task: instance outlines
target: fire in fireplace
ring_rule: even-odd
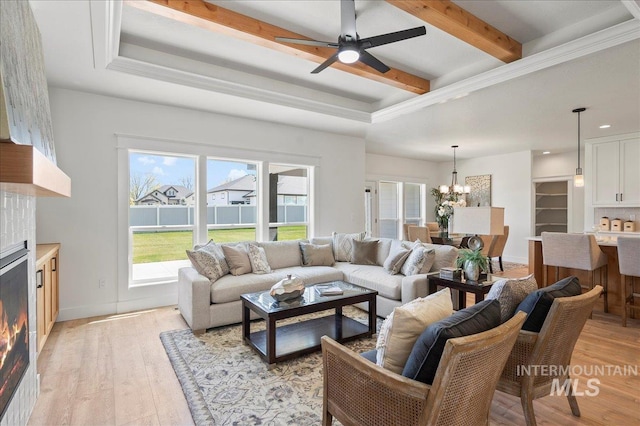
[[[25,242],[7,249],[0,254],[0,412],[0,419],[4,417],[5,412],[29,364],[29,337],[28,314],[28,262],[26,244]]]

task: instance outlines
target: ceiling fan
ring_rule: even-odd
[[[365,50],[367,49],[427,34],[425,26],[360,39],[356,31],[356,17],[354,0],[341,0],[341,33],[337,42],[329,42],[281,37],[275,37],[276,41],[291,43],[333,48],[337,49],[337,52],[312,71],[313,75],[320,72],[331,65],[337,60],[346,64],[354,63],[358,60],[382,73],[386,73],[390,68]]]

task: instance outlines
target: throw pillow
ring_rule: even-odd
[[[354,264],[367,265],[376,265],[377,256],[378,240],[371,240],[363,241],[353,240],[353,247],[352,258],[351,262]]]
[[[401,269],[402,274],[408,276],[428,273],[435,259],[435,250],[425,248],[420,245],[416,245],[411,251],[410,255],[405,261]]]
[[[539,332],[543,324],[550,309],[554,299],[558,297],[567,297],[581,295],[581,288],[578,278],[574,276],[570,276],[561,280],[550,286],[539,289],[529,294],[517,307],[515,311],[523,311],[527,314],[527,318],[521,329],[534,332]]]
[[[518,305],[532,292],[538,289],[536,281],[533,274],[526,277],[517,279],[503,279],[494,283],[485,299],[496,299],[500,302],[501,314],[501,320],[504,322],[513,316]]]
[[[399,273],[403,264],[407,258],[410,254],[410,250],[400,248],[391,252],[385,261],[383,267],[389,274],[394,275]]]
[[[494,299],[482,301],[470,307],[456,312],[452,315],[427,327],[416,341],[402,372],[403,376],[432,385],[447,339],[475,334],[486,331],[500,325],[500,309],[499,302]]]
[[[302,260],[303,266],[333,266],[335,262],[332,249],[330,244],[314,244],[301,242],[299,243],[302,256]]]
[[[212,283],[229,272],[228,265],[226,271],[226,273],[219,259],[214,256],[208,251],[201,248],[197,250],[186,250],[186,253],[193,266],[199,274],[203,275],[209,279]]]
[[[450,289],[446,288],[423,298],[418,298],[404,305],[395,308],[382,324],[378,337],[376,347],[376,363],[386,369],[401,374],[405,364],[417,339],[427,326],[451,315],[453,310]]]
[[[349,262],[352,260],[353,242],[354,240],[361,241],[366,237],[364,232],[360,233],[356,233],[348,234],[332,232],[332,241],[334,253],[334,257],[336,261]]]
[[[251,266],[252,272],[256,274],[260,274],[271,273],[272,271],[268,263],[266,255],[264,248],[258,246],[253,244],[248,244],[248,255]]]
[[[235,245],[222,245],[222,249],[228,264],[229,264],[230,273],[235,276],[250,273],[252,270],[251,265],[247,251],[242,243]]]
[[[229,267],[220,244],[216,244],[212,239],[204,245],[195,245],[194,248],[195,251],[201,250],[205,251],[210,254],[218,260],[222,269],[222,274],[225,275],[229,273]]]

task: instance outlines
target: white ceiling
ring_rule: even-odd
[[[609,0],[597,1],[456,1],[457,4],[523,44],[523,59],[508,65],[385,2],[356,0],[358,34],[363,37],[425,25],[428,35],[371,49],[371,53],[390,66],[431,80],[431,93],[417,95],[332,68],[311,76],[316,63],[162,17],[116,0],[80,1],[30,0],[43,38],[47,74],[50,85],[144,101],[222,113],[363,137],[367,140],[367,152],[439,161],[451,159],[451,145],[460,144],[459,159],[525,150],[558,152],[575,149],[577,120],[571,109],[584,106],[588,110],[582,114],[582,136],[588,138],[640,131],[640,6],[637,2]],[[335,42],[340,30],[340,6],[338,0],[284,1],[210,1],[220,6],[316,39]],[[598,126],[607,123],[613,127],[602,131]]]

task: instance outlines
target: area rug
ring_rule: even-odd
[[[160,337],[182,387],[194,421],[198,425],[320,425],[322,416],[322,355],[318,352],[280,363],[270,370],[253,349],[243,343],[241,325],[236,325],[212,330],[196,338],[190,330],[179,330],[163,332]],[[364,338],[344,345],[357,352],[369,350],[375,347],[375,338]],[[343,313],[365,323],[366,313],[348,306]],[[263,321],[252,322],[252,331],[265,327]],[[297,321],[333,312],[320,313],[293,319]]]

